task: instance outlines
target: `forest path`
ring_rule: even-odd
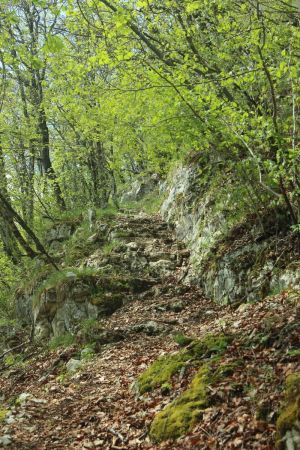
[[[182,281],[188,262],[188,254],[182,245],[177,243],[170,229],[158,216],[121,216],[115,229],[115,238],[120,235],[136,255],[130,261],[146,258],[150,278],[156,282],[146,291],[131,298],[106,321],[107,330],[123,331],[124,339],[101,347],[98,353],[74,374],[66,375],[66,363],[80,354],[77,344],[64,350],[38,352],[30,356],[30,365],[13,368],[0,374],[0,394],[8,413],[0,423],[0,447],[6,443],[8,448],[45,450],[60,449],[101,449],[105,450],[138,449],[256,449],[265,450],[274,448],[275,416],[282,395],[280,387],[286,374],[297,370],[298,361],[286,352],[298,338],[297,328],[292,325],[298,321],[294,313],[293,300],[283,295],[237,309],[222,307],[203,297],[197,287],[184,285]],[[158,356],[179,350],[173,335],[182,334],[201,338],[208,333],[231,335],[232,341],[219,363],[224,366],[239,361],[237,368],[210,390],[211,406],[206,409],[202,419],[188,435],[176,441],[154,444],[148,437],[149,426],[155,414],[187,388],[195,369],[175,375],[172,381],[172,390],[166,393],[159,388],[142,396],[136,392],[136,379]],[[125,255],[118,254],[116,264]]]

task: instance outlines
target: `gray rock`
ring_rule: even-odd
[[[234,247],[218,258],[211,255],[217,252],[215,248],[228,231],[228,206],[232,208],[233,202],[230,192],[223,200],[222,206],[214,207],[215,198],[216,194],[207,187],[203,188],[197,166],[191,165],[187,167],[179,167],[174,173],[170,184],[165,184],[160,186],[166,198],[161,208],[161,214],[166,221],[175,225],[176,234],[178,239],[183,241],[190,250],[191,262],[184,280],[184,284],[196,284],[202,287],[206,295],[221,303],[232,303],[238,301],[254,301],[267,295],[271,292],[278,292],[291,288],[300,289],[300,271],[296,266],[292,268],[274,267],[274,260],[264,251],[272,245],[272,238],[261,239],[261,232],[256,225],[250,230],[251,240]]]
[[[32,397],[32,394],[24,392],[25,393],[22,393],[18,396],[17,401],[18,403],[22,404],[26,402],[26,401]]]
[[[134,242],[130,242],[126,244],[125,245],[126,248],[131,251],[136,251],[138,250],[138,246],[137,242],[132,241]]]
[[[61,223],[54,226],[49,230],[47,235],[46,238],[47,243],[50,245],[55,241],[60,242],[62,242],[69,239],[73,233],[74,231],[74,224]]]
[[[1,444],[4,448],[5,447],[9,446],[12,442],[12,437],[10,435],[6,434],[2,436],[0,436],[0,446]]]
[[[81,354],[80,352],[81,359],[87,359],[93,355],[94,354],[94,350],[90,347],[84,347],[86,348],[82,349]]]
[[[172,262],[169,260],[157,260],[159,261],[151,262],[150,261],[149,266],[152,273],[156,275],[167,275],[169,274],[175,269],[176,265]]]
[[[162,325],[154,321],[149,321],[147,322],[138,324],[131,327],[131,331],[139,333],[141,332],[146,334],[150,336],[161,334],[165,329]]]
[[[66,365],[66,369],[68,373],[74,373],[79,370],[82,366],[82,362],[79,360],[72,358],[71,358]]]
[[[142,180],[138,180],[134,181],[132,185],[130,190],[124,193],[121,198],[121,203],[124,203],[130,201],[138,201],[154,190],[157,186],[159,182],[159,177],[156,173],[150,177],[146,178]]]
[[[169,309],[174,312],[177,313],[181,312],[184,308],[184,306],[183,302],[179,301],[175,303],[174,303],[169,306]]]

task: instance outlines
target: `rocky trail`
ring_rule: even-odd
[[[64,349],[46,350],[31,344],[25,348],[22,364],[10,368],[0,360],[0,396],[5,412],[0,411],[0,448],[23,449],[101,449],[105,450],[138,449],[256,449],[265,450],[275,448],[275,424],[284,396],[283,389],[285,377],[300,370],[298,349],[300,312],[292,292],[284,292],[255,303],[232,306],[221,306],[204,297],[197,287],[184,284],[189,261],[189,252],[174,236],[172,229],[157,216],[130,213],[117,216],[112,227],[105,231],[114,244],[109,254],[103,254],[98,233],[104,226],[99,223],[90,238],[94,245],[92,253],[86,256],[84,262],[85,267],[103,269],[107,277],[121,267],[123,279],[130,280],[130,284],[120,286],[117,293],[122,302],[99,321],[99,328],[91,331],[96,344],[95,352],[88,358],[83,358],[82,344],[84,337],[79,331],[75,343]],[[187,434],[176,439],[157,442],[149,437],[149,429],[156,414],[186,391],[201,364],[187,363],[171,376],[169,386],[157,386],[149,392],[140,393],[137,379],[158,357],[182,351],[184,336],[201,341],[208,335],[226,336],[227,344],[218,359],[214,359],[214,350],[201,355],[201,363],[210,363],[222,371],[222,377],[212,379],[207,389],[208,402]],[[292,450],[299,449],[296,433],[289,437]],[[57,308],[50,318],[56,327],[61,326],[62,318],[58,322]],[[42,327],[45,321],[42,311],[50,311],[45,307],[40,310],[38,318]],[[72,371],[72,361],[79,361],[77,370]],[[110,299],[110,292],[107,288],[105,299]]]

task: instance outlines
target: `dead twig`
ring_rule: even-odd
[[[125,442],[125,441],[124,437],[120,434],[122,433],[120,433],[115,430],[113,429],[115,428],[109,428],[108,431],[112,434],[117,437],[122,441],[120,442]]]
[[[2,354],[0,356],[0,360],[2,359],[8,354],[16,350],[25,346],[30,343],[30,340],[27,341],[16,346],[7,350]]]

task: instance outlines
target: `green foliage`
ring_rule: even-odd
[[[11,353],[6,356],[5,355],[4,361],[5,365],[10,367],[19,366],[22,362],[22,355],[20,354],[15,354]]]
[[[75,268],[71,267],[60,271],[54,271],[50,273],[49,277],[44,280],[39,287],[35,289],[33,300],[33,305],[35,305],[39,302],[41,294],[45,291],[53,288],[57,290],[62,287],[74,282],[76,280],[84,279],[88,279],[92,280],[99,275],[99,271],[95,269],[91,268]]]
[[[100,208],[96,209],[96,217],[99,219],[112,219],[118,214],[118,210],[116,206],[114,205],[109,205],[105,208]]]
[[[19,280],[20,270],[17,268],[15,268],[9,259],[4,253],[2,249],[0,248],[0,304],[0,319],[11,319],[13,312],[13,293],[14,287]]]
[[[21,2],[15,12],[10,0],[3,0],[0,5],[2,98],[0,121],[0,189],[27,224],[40,236],[45,236],[52,222],[67,222],[77,226],[85,217],[83,211],[91,206],[96,208],[96,217],[111,224],[117,212],[118,192],[136,180],[154,173],[164,176],[181,161],[199,170],[195,186],[198,197],[204,191],[210,195],[205,207],[211,210],[217,224],[220,217],[225,217],[226,229],[204,234],[207,223],[200,224],[199,235],[208,253],[216,240],[253,214],[264,229],[269,227],[261,221],[265,210],[282,209],[286,228],[291,225],[296,234],[299,230],[300,192],[299,187],[299,140],[296,133],[299,123],[300,74],[298,57],[300,34],[293,2],[263,1],[260,9],[254,2],[170,0],[164,5],[160,0],[123,2],[116,0],[112,8],[102,8],[95,2],[84,2],[79,9],[76,2],[53,1]],[[24,230],[14,228],[0,202],[0,239],[3,243],[0,252],[0,317],[12,314],[12,287],[19,278],[19,269],[11,263],[11,257],[23,267],[24,291],[30,291],[49,277],[52,268],[35,267],[26,261],[24,243],[34,246]],[[76,233],[54,255],[55,261],[64,259],[67,266],[75,266],[94,246],[88,240],[90,227],[85,220]],[[157,213],[162,200],[156,190],[132,208]],[[53,34],[52,23],[64,31]],[[18,244],[15,236],[19,230],[20,234]],[[179,204],[186,200],[178,195]],[[30,23],[37,31],[32,33]]]
[[[63,260],[66,265],[71,266],[78,264],[84,257],[91,253],[91,251],[95,244],[88,242],[88,238],[90,237],[91,233],[90,227],[87,223],[83,223],[80,227],[78,227],[76,231],[63,245]]]
[[[288,350],[288,355],[292,357],[295,357],[300,356],[300,348],[296,349],[292,349]]]
[[[94,342],[97,336],[97,334],[103,330],[103,327],[99,321],[95,319],[86,319],[80,323],[80,335],[84,343],[90,343],[90,344]]]
[[[108,255],[110,254],[116,249],[122,245],[119,240],[113,240],[111,241],[106,243],[102,246],[101,251],[103,254],[104,255]]]
[[[163,201],[163,199],[156,190],[154,192],[148,195],[143,198],[140,203],[141,207],[142,210],[147,213],[150,214],[158,213]]]
[[[75,343],[75,339],[74,335],[70,334],[71,333],[66,333],[66,334],[58,336],[53,337],[50,341],[49,344],[49,349],[51,350],[55,350],[59,348],[66,348],[71,346]]]
[[[92,359],[93,359],[94,355],[95,355],[95,351],[94,347],[96,347],[92,344],[88,344],[90,345],[85,346],[81,351],[80,357],[81,355],[81,360],[88,361]]]

